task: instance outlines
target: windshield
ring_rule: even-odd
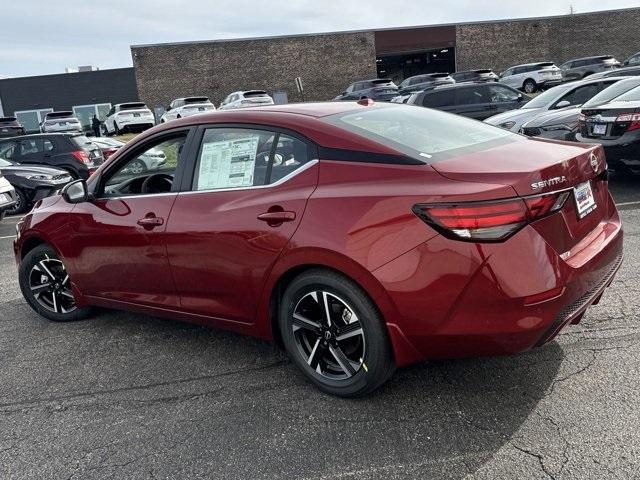
[[[543,108],[553,101],[560,95],[564,93],[573,88],[574,85],[568,84],[554,87],[542,93],[534,98],[523,106],[522,109]]]
[[[635,78],[630,81],[622,80],[606,88],[593,97],[582,105],[582,108],[588,108],[607,103],[623,94],[632,90],[640,85],[640,78],[636,79]]]
[[[490,147],[521,140],[519,136],[502,129],[463,117],[422,107],[397,104],[388,104],[375,108],[359,109],[358,111],[331,115],[322,119],[327,122],[374,141],[392,148],[406,155],[426,163],[458,155],[484,150]]]

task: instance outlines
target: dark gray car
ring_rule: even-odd
[[[448,73],[430,73],[428,74],[423,74],[410,77],[404,80],[399,86],[398,95],[405,95],[440,85],[449,85],[457,83]]]
[[[398,88],[391,79],[383,79],[377,78],[375,79],[365,80],[352,83],[344,92],[337,96],[334,100],[359,100],[363,98],[370,98],[374,100],[389,101],[394,97],[398,95]]]
[[[636,66],[636,65],[640,66],[640,52],[638,52],[626,59],[623,63],[624,66]]]
[[[620,67],[620,62],[610,55],[601,55],[570,60],[561,65],[560,67],[562,74],[563,81],[569,81],[582,79],[592,74],[599,72],[616,69]]]
[[[433,89],[416,93],[409,98],[406,103],[445,111],[480,120],[484,119],[501,112],[518,108],[526,103],[531,98],[512,88],[498,83],[479,82],[481,83],[467,83],[437,87]]]

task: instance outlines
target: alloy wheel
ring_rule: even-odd
[[[29,274],[29,287],[33,296],[40,306],[49,311],[54,313],[61,314],[73,312],[76,308],[74,297],[70,286],[69,277],[62,262],[58,259],[45,256],[45,258],[34,264]]]
[[[297,349],[311,369],[323,377],[333,380],[341,380],[350,378],[357,374],[363,366],[366,345],[363,326],[353,308],[345,301],[336,295],[326,291],[316,290],[304,295],[295,306],[291,325]]]

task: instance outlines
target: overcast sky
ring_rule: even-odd
[[[514,1],[452,0],[383,0],[261,0],[87,0],[83,1],[55,0],[4,0],[2,7],[3,44],[0,48],[0,78],[64,72],[65,66],[94,65],[102,69],[131,66],[130,45],[168,42],[261,36],[458,22],[564,14],[569,13],[571,4],[578,13],[637,6],[638,1],[614,0],[537,0],[532,2]]]

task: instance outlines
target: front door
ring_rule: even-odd
[[[76,281],[83,289],[83,294],[118,301],[167,308],[174,308],[180,306],[171,275],[166,252],[165,235],[170,212],[176,199],[187,132],[181,131],[147,142],[121,158],[104,173],[96,190],[94,200],[76,205],[70,218],[75,252],[72,256]],[[146,155],[151,149],[160,150],[165,153],[166,163],[156,168],[140,168]]]
[[[313,160],[315,148],[293,134],[253,128],[204,128],[190,190],[179,194],[172,210],[167,231],[167,245],[170,262],[183,309],[190,313],[245,323],[253,323],[258,302],[268,271],[299,225],[307,200],[315,188],[318,176],[318,162]]]

